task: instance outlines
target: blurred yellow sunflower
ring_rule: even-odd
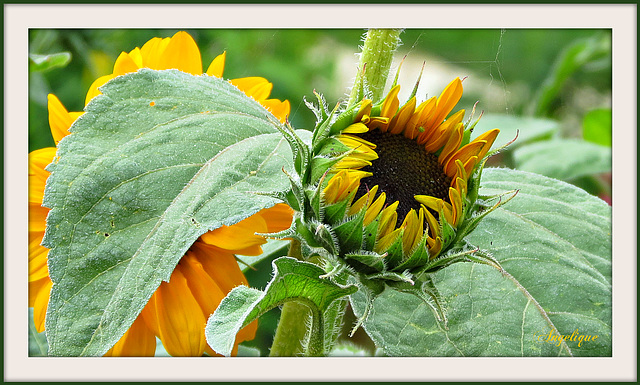
[[[235,286],[248,285],[234,255],[258,255],[262,253],[261,245],[267,242],[265,238],[254,234],[282,231],[290,226],[293,212],[286,204],[276,204],[232,226],[224,226],[201,236],[178,263],[168,282],[163,282],[127,332],[105,355],[110,356],[153,356],[156,349],[156,336],[161,340],[167,352],[173,356],[202,356],[204,352],[210,355],[218,355],[207,346],[204,334],[206,321],[229,291]],[[29,306],[34,308],[34,321],[37,331],[42,332],[52,283],[48,275],[47,262],[48,249],[41,245],[49,209],[42,206],[45,184],[49,173],[44,169],[55,157],[56,147],[48,147],[29,153]],[[187,32],[178,32],[170,38],[152,38],[140,48],[120,54],[115,63],[113,73],[99,78],[91,85],[86,97],[85,104],[100,93],[98,88],[116,76],[136,71],[140,68],[161,69],[176,69],[196,75],[203,74],[201,54],[193,38]],[[230,82],[272,112],[280,121],[285,122],[290,111],[289,102],[268,98],[273,85],[262,77],[248,77],[230,80]],[[83,112],[69,112],[54,94],[49,94],[48,99],[49,123],[52,135],[56,144],[69,133],[68,129]],[[211,76],[222,77],[225,60],[224,52],[213,60],[205,73]],[[240,342],[253,339],[258,325],[254,322],[240,331],[236,340],[234,355]]]
[[[428,251],[429,260],[435,259],[446,245],[443,232],[455,231],[464,219],[469,178],[488,152],[498,134],[498,129],[487,131],[468,144],[462,145],[465,136],[464,109],[449,115],[462,96],[462,81],[456,77],[438,97],[433,97],[416,106],[415,96],[401,107],[397,96],[401,86],[395,85],[381,104],[374,107],[369,99],[363,101],[353,121],[337,135],[337,139],[352,151],[331,169],[332,175],[324,189],[324,201],[330,205],[347,200],[351,202],[347,215],[353,215],[365,208],[364,227],[372,226],[367,237],[373,237],[374,251],[379,254],[388,253],[387,261],[396,260],[389,267],[411,267],[404,264],[423,242]]]

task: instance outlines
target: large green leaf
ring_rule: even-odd
[[[556,139],[551,141],[544,141],[519,147],[514,151],[513,156],[516,168],[520,170],[532,172],[554,178],[569,181],[579,177],[611,171],[611,148],[582,140],[578,139]]]
[[[71,129],[72,133],[59,143],[58,160],[48,167],[52,174],[47,183],[44,204],[51,208],[43,245],[49,247],[49,272],[53,283],[46,321],[50,355],[91,356],[104,354],[126,331],[162,280],[168,280],[176,264],[190,246],[201,234],[224,225],[233,224],[277,202],[271,198],[251,193],[285,189],[289,183],[281,169],[291,162],[290,148],[276,128],[278,120],[260,105],[226,81],[208,76],[194,76],[173,70],[165,71],[140,70],[136,73],[118,77],[101,88],[103,95],[95,97]]]
[[[487,216],[468,238],[470,242],[492,253],[505,270],[504,274],[490,266],[458,262],[434,274],[435,283],[446,303],[448,329],[435,322],[433,314],[420,299],[388,288],[376,299],[364,326],[366,331],[387,355],[400,356],[611,356],[611,209],[606,203],[569,184],[530,173],[505,169],[486,169],[483,174],[481,194],[495,194],[513,189],[520,189],[516,197]],[[366,298],[360,291],[350,297],[357,315],[361,315],[366,305]],[[568,340],[558,343],[547,336],[569,335]],[[592,341],[579,340],[586,335],[599,337]]]
[[[233,348],[236,335],[240,329],[256,319],[267,311],[288,301],[297,301],[309,307],[314,318],[313,323],[319,326],[320,338],[324,339],[324,314],[336,300],[352,293],[357,290],[355,286],[342,287],[325,278],[320,278],[325,272],[322,268],[310,263],[301,261],[288,257],[282,257],[273,261],[274,276],[263,292],[262,291],[242,286],[235,287],[223,300],[214,313],[210,316],[205,329],[205,333],[208,343],[215,352],[226,356],[230,355]],[[300,324],[306,328],[306,319],[299,319]]]

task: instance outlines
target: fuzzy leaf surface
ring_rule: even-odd
[[[355,286],[341,287],[328,279],[318,278],[326,272],[316,265],[306,262],[302,262],[290,257],[282,257],[273,261],[274,276],[263,292],[243,285],[234,288],[223,300],[214,313],[210,316],[205,329],[205,336],[210,347],[218,353],[227,356],[231,354],[237,332],[242,328],[269,310],[288,301],[299,301],[310,307],[314,317],[319,317],[318,322],[323,322],[323,315],[337,299],[353,293],[357,290]]]
[[[489,266],[470,263],[457,263],[434,273],[434,282],[444,300],[448,318],[448,330],[437,323],[428,307],[414,296],[387,288],[375,301],[363,327],[385,354],[393,356],[608,356],[612,354],[611,333],[611,209],[606,203],[569,184],[534,174],[506,169],[487,169],[483,172],[481,194],[492,195],[514,189],[521,189],[516,197],[484,218],[467,239],[473,244],[492,253],[505,270],[505,274]],[[351,295],[351,302],[358,317],[364,310],[367,301],[362,292]],[[594,340],[580,342],[579,337],[599,336]],[[560,342],[552,336],[559,334],[568,338]]]
[[[47,167],[53,173],[46,184],[44,205],[51,208],[43,245],[49,248],[49,274],[54,283],[48,308],[46,326],[50,356],[101,356],[124,334],[162,280],[167,281],[180,258],[199,236],[222,225],[231,225],[277,202],[273,199],[252,193],[286,188],[288,182],[281,169],[290,166],[291,150],[276,128],[278,120],[255,101],[227,82],[214,77],[189,75],[175,70],[157,71],[144,70],[116,78],[101,88],[103,95],[94,98],[71,128],[72,133],[59,143],[58,160]]]

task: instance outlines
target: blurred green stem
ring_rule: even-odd
[[[371,97],[374,103],[382,99],[384,89],[389,72],[394,52],[398,46],[400,41],[399,36],[402,30],[398,29],[371,29],[367,31],[366,36],[362,50],[355,81],[352,89],[347,108],[354,105],[365,97],[365,89],[370,94],[366,97]]]

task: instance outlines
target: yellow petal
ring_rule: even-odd
[[[387,117],[380,116],[378,117],[368,117],[368,122],[366,123],[370,129],[371,130],[377,128],[384,132],[385,132],[389,124],[391,119]],[[363,118],[364,123],[366,119]]]
[[[430,259],[434,259],[440,252],[442,248],[442,238],[438,237],[434,239],[430,238],[427,238],[427,242],[429,250],[430,258]]]
[[[170,42],[172,38],[153,38],[146,42],[143,46],[140,51],[143,61],[144,67],[152,69],[160,69],[160,62],[162,54]]]
[[[129,73],[136,72],[139,68],[139,67],[131,56],[127,52],[122,52],[118,57],[115,62],[113,71],[113,75],[123,75]]]
[[[104,76],[100,77],[93,82],[88,91],[85,100],[85,106],[95,97],[101,94],[101,92],[97,89],[112,79],[115,78],[115,75],[111,74]]]
[[[421,102],[422,109],[419,117],[417,122],[415,123],[418,128],[422,127],[422,132],[417,134],[418,141],[419,145],[424,143],[432,136],[438,125],[433,124],[429,124],[431,116],[435,113],[435,109],[437,101],[437,97],[433,97],[422,103]]]
[[[206,72],[207,75],[222,78],[224,70],[226,57],[226,51],[225,51],[214,59],[209,66]]]
[[[266,242],[265,238],[254,233],[267,233],[280,231],[289,228],[292,220],[293,212],[286,204],[278,204],[270,208],[264,209],[255,214],[250,217],[231,226],[223,226],[217,229],[204,234],[200,239],[204,242],[237,254],[246,255],[258,255],[262,253],[260,246]]]
[[[455,175],[451,176],[452,178],[457,179],[455,178],[460,178],[464,180],[468,180],[468,176],[465,170],[464,165],[458,158],[454,161],[456,169]]]
[[[444,163],[445,173],[450,176],[454,175],[456,171],[456,167],[455,163],[456,159],[464,164],[467,160],[474,156],[478,156],[481,151],[486,144],[486,140],[478,141],[477,140],[464,146],[457,151],[451,156],[446,159]]]
[[[365,227],[369,225],[378,215],[384,206],[386,198],[386,195],[383,191],[373,204],[367,209],[363,223]],[[378,186],[373,186],[376,187]]]
[[[282,101],[275,99],[267,99],[265,100],[260,100],[259,103],[274,115],[281,123],[285,123],[290,113],[290,104],[288,100]]]
[[[46,218],[50,209],[42,206],[38,203],[29,203],[29,232],[44,232],[46,225]]]
[[[403,251],[405,255],[408,255],[413,249],[422,236],[423,232],[423,226],[424,218],[421,212],[420,219],[413,208],[406,215],[402,225],[404,229],[402,241],[403,243]]]
[[[349,156],[337,162],[333,167],[335,169],[352,169],[356,170],[367,166],[371,166],[371,162],[369,161]]]
[[[40,232],[29,232],[29,243],[28,247],[29,253],[29,282],[40,280],[48,276],[47,258],[49,249],[48,249],[41,245],[42,239],[45,231]]]
[[[49,164],[53,161],[56,153],[56,148],[52,147],[48,147],[32,151],[29,155],[29,172],[28,176],[29,186],[29,202],[34,204],[41,205],[42,203],[46,181],[50,174],[45,168]]]
[[[291,225],[293,218],[294,210],[287,205],[283,203],[279,203],[269,208],[261,210],[258,214],[262,216],[267,224],[267,231],[265,232],[272,233],[279,232],[288,229]]]
[[[377,253],[383,253],[388,250],[388,249],[397,239],[401,234],[403,230],[402,228],[398,228],[379,239],[374,248]]]
[[[196,241],[190,250],[200,263],[205,271],[222,291],[225,295],[233,288],[240,285],[248,285],[247,281],[240,268],[234,255],[221,249],[217,249],[200,241]]]
[[[376,185],[370,190],[366,193],[361,196],[356,202],[352,204],[348,212],[348,215],[353,215],[361,211],[361,210],[365,205],[369,206],[374,199],[376,192],[377,194],[378,186]]]
[[[464,163],[464,168],[467,175],[471,175],[472,172],[475,167],[477,162],[479,158],[475,156],[472,156],[468,161]]]
[[[405,125],[404,136],[409,139],[413,139],[420,134],[419,128],[418,124],[420,123],[420,118],[428,102],[429,101],[424,101],[416,108],[414,113],[411,116]]]
[[[244,78],[233,79],[229,81],[229,82],[245,93],[247,95],[252,97],[258,101],[268,98],[272,89],[273,85],[264,78],[260,77],[246,77]]]
[[[363,118],[366,115],[370,115],[370,114],[372,107],[372,101],[367,99],[363,99],[360,106],[358,113],[355,118],[353,122],[360,122]]]
[[[173,35],[160,57],[157,64],[158,68],[152,68],[157,70],[168,69],[177,69],[181,71],[195,75],[201,75],[203,72],[201,55],[198,46],[192,37],[184,31],[180,31]]]
[[[156,339],[154,333],[146,324],[142,316],[138,316],[129,329],[120,339],[104,356],[111,357],[147,357],[155,355],[156,345]]]
[[[462,198],[466,197],[467,189],[467,183],[464,179],[457,177],[454,182],[454,187],[459,193]]]
[[[500,130],[498,129],[492,129],[478,136],[473,142],[480,141],[484,141],[486,142],[481,150],[478,155],[478,159],[483,159],[493,144]]]
[[[332,177],[323,191],[323,195],[324,201],[328,204],[332,204],[337,202],[337,198],[339,191],[342,187],[344,180],[347,176],[347,170],[341,170],[340,172]]]
[[[373,143],[354,135],[349,135],[343,134],[338,137],[341,142],[347,146],[361,152],[366,153],[372,152],[375,154],[374,150],[377,146]]]
[[[53,94],[48,94],[48,117],[50,129],[55,143],[57,144],[62,138],[69,134],[68,130],[75,120],[75,116],[71,115],[57,97]]]
[[[414,198],[415,200],[424,205],[428,208],[436,212],[437,213],[439,213],[443,206],[445,202],[442,199],[430,196],[424,195],[415,195]]]
[[[47,309],[52,282],[48,277],[42,279],[29,284],[30,298],[31,299],[33,295],[33,302],[29,305],[33,307],[33,315],[34,323],[38,332],[41,332],[45,330],[45,317]]]
[[[427,221],[429,228],[429,233],[433,239],[434,239],[440,236],[440,227],[438,222],[428,209],[426,209],[425,206],[421,206],[421,211],[423,211]]]
[[[351,170],[343,169],[331,178],[323,191],[324,197],[324,201],[329,204],[332,204],[345,199],[351,195],[351,193],[357,190],[359,186],[361,177],[371,175],[370,173],[362,172],[355,170]]]
[[[461,124],[457,124],[451,135],[445,145],[441,153],[438,158],[438,162],[442,165],[445,165],[448,161],[450,157],[459,147],[462,141],[464,134],[464,126]]]
[[[344,134],[352,134],[365,133],[369,131],[369,129],[365,124],[358,122],[348,126],[348,127],[341,132]]]
[[[454,227],[457,226],[462,217],[462,199],[457,189],[449,187],[449,196],[451,204],[452,210],[452,221],[450,222]]]
[[[457,135],[454,133],[464,127],[462,123],[457,123],[454,127],[449,123],[453,120],[448,120],[440,126],[437,130],[436,136],[432,137],[425,145],[425,150],[432,153],[436,152],[444,146],[453,135]]]
[[[253,215],[231,226],[222,226],[219,228],[208,232],[202,235],[200,239],[206,243],[231,252],[244,255],[245,250],[266,243],[265,238],[254,233],[266,233],[268,229],[266,222],[262,216],[258,215]]]
[[[204,335],[204,328],[206,320],[202,310],[190,290],[186,280],[180,269],[176,268],[173,272],[168,283],[163,281],[143,310],[143,316],[148,325],[153,325],[152,329],[156,330],[167,352],[173,356],[202,356],[206,343]]]
[[[393,134],[398,134],[404,131],[406,125],[409,120],[415,112],[416,100],[414,96],[405,104],[391,120],[389,126],[389,132]]]
[[[430,120],[432,124],[440,124],[450,113],[461,98],[463,91],[462,83],[460,79],[456,77],[443,91],[437,101],[436,112]]]
[[[443,205],[442,210],[443,213],[445,218],[444,218],[449,224],[454,225],[455,225],[455,214],[454,209],[450,203],[446,202],[443,201]]]
[[[377,238],[380,239],[385,236],[392,232],[396,225],[397,221],[397,214],[396,210],[400,202],[396,201],[381,211],[380,216],[380,223],[378,226],[378,231]]]
[[[218,306],[226,294],[217,284],[213,278],[207,274],[200,260],[208,257],[189,249],[179,263],[181,273],[184,275],[190,290],[203,312],[207,319],[214,311]]]
[[[134,62],[137,68],[142,68],[144,67],[142,54],[140,48],[136,47],[136,48],[129,52],[129,56]]]
[[[400,85],[397,85],[391,89],[384,102],[381,111],[381,116],[386,117],[390,119],[395,115],[398,110],[399,106],[399,101],[397,97],[400,89]]]

